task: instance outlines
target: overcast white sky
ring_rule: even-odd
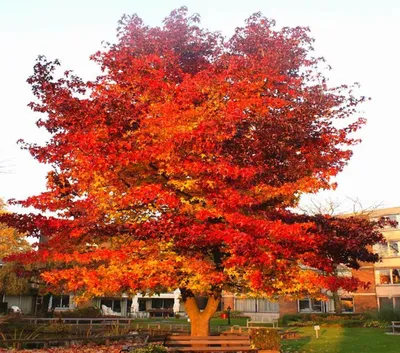
[[[46,167],[38,164],[26,151],[20,150],[15,141],[22,138],[30,142],[43,142],[46,138],[46,133],[35,126],[36,117],[26,105],[33,98],[26,80],[31,73],[37,55],[43,54],[52,59],[59,58],[63,69],[71,69],[88,80],[97,74],[97,67],[89,61],[89,55],[100,49],[102,40],[114,41],[118,18],[124,13],[130,14],[137,13],[149,25],[160,25],[162,20],[170,11],[183,5],[188,6],[190,11],[201,14],[203,26],[213,30],[220,30],[227,35],[232,34],[235,27],[243,25],[245,18],[258,11],[278,21],[278,25],[298,25],[309,26],[316,41],[315,46],[319,55],[323,55],[334,70],[330,72],[331,82],[336,84],[358,82],[362,85],[361,93],[373,99],[362,107],[369,124],[359,133],[364,142],[354,149],[354,155],[349,165],[338,178],[339,187],[336,191],[317,195],[320,200],[331,198],[343,203],[341,210],[345,211],[352,206],[346,198],[358,198],[365,207],[377,204],[387,207],[400,206],[399,169],[399,139],[400,125],[398,104],[400,92],[400,49],[399,45],[400,25],[400,2],[395,0],[248,0],[244,1],[222,0],[106,0],[33,0],[0,0],[0,159],[8,173],[0,173],[0,197],[21,199],[44,190]]]

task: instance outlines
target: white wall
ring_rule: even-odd
[[[33,312],[32,307],[33,297],[31,296],[11,296],[5,295],[4,301],[8,303],[8,308],[11,308],[11,306],[17,306],[21,309],[23,314],[29,314]]]

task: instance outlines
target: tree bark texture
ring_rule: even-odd
[[[188,297],[184,302],[185,309],[190,319],[191,327],[191,336],[209,336],[210,332],[210,320],[216,311],[220,302],[220,298],[209,297],[205,308],[201,313],[198,307],[195,297]]]
[[[342,314],[342,304],[341,299],[338,292],[336,291],[334,291],[332,297],[333,297],[335,313],[338,314]]]

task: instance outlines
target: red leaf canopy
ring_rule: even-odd
[[[334,187],[330,179],[341,171],[351,156],[351,146],[359,142],[350,136],[364,123],[363,119],[351,119],[363,97],[355,97],[348,86],[329,88],[323,73],[323,59],[312,57],[312,42],[306,27],[275,29],[275,23],[255,13],[228,41],[218,33],[199,28],[199,16],[189,16],[185,8],[180,8],[165,19],[162,27],[148,27],[137,16],[123,17],[118,28],[118,41],[93,55],[92,59],[101,66],[103,74],[93,81],[85,82],[70,71],[57,79],[58,62],[40,56],[28,81],[37,99],[29,105],[33,110],[45,114],[36,124],[51,133],[51,140],[44,146],[29,144],[24,145],[39,162],[51,164],[46,192],[19,203],[24,206],[32,206],[43,212],[51,211],[53,215],[8,215],[8,222],[22,230],[47,239],[39,248],[18,258],[24,264],[35,264],[52,290],[73,291],[85,297],[126,292],[149,291],[157,292],[180,288],[186,296],[201,294],[219,296],[222,290],[271,296],[314,294],[331,283],[338,262],[356,268],[359,261],[376,261],[375,256],[364,247],[380,240],[380,234],[365,220],[299,216],[288,210],[298,203],[300,195]],[[346,278],[334,285],[354,290],[358,281]]]

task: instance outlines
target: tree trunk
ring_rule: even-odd
[[[209,297],[205,308],[201,313],[198,307],[195,297],[189,297],[184,300],[185,309],[190,319],[191,327],[191,336],[209,336],[210,332],[210,320],[216,311],[220,302],[220,298]]]
[[[49,306],[51,294],[45,294],[44,296],[43,294],[42,302],[41,313],[42,317],[50,317],[49,312],[48,306]]]
[[[333,299],[334,303],[334,307],[336,315],[337,314],[342,314],[342,303],[340,299],[340,297],[337,291],[334,291],[332,294]]]

